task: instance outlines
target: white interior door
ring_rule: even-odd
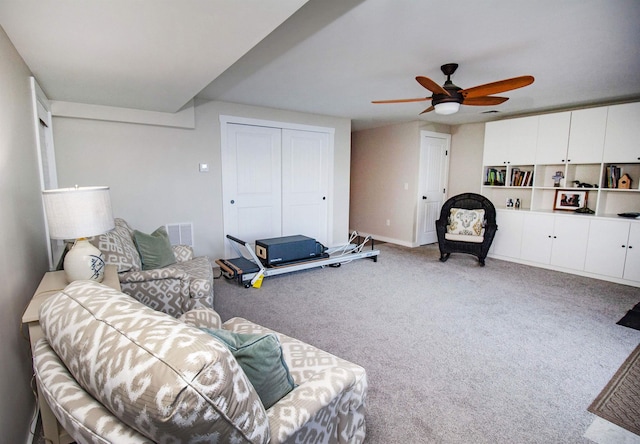
[[[222,147],[223,187],[223,206],[225,234],[229,234],[248,242],[253,243],[258,239],[276,237],[280,236],[282,227],[281,196],[281,129],[275,128],[234,124],[228,123],[226,127],[227,135],[226,143]]]
[[[299,234],[314,238],[327,246],[328,219],[327,217],[328,199],[329,146],[327,133],[284,129],[282,135],[282,236]]]
[[[438,242],[435,227],[435,221],[439,218],[440,210],[445,198],[448,162],[448,153],[450,142],[450,135],[435,133],[427,131],[421,131],[418,201],[417,244],[422,245]]]

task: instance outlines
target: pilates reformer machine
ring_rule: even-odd
[[[355,231],[351,236],[347,244],[331,248],[323,247],[323,251],[316,257],[296,260],[284,263],[274,264],[266,264],[264,251],[257,240],[255,248],[249,243],[230,235],[226,236],[238,257],[231,259],[219,259],[215,261],[220,267],[223,276],[229,280],[233,280],[247,288],[251,287],[260,288],[263,278],[319,267],[338,267],[353,260],[367,258],[376,262],[380,251],[374,248],[374,241],[369,235],[362,239]],[[260,259],[256,253],[256,249],[262,254]],[[366,243],[370,243],[370,249],[365,249]],[[356,239],[359,243],[353,243]]]

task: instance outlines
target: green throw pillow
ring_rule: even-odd
[[[164,267],[172,264],[176,262],[175,256],[172,250],[168,235],[164,227],[160,227],[151,234],[146,234],[134,229],[133,237],[136,247],[140,255],[143,270],[150,270]]]
[[[269,408],[293,389],[295,385],[284,359],[280,343],[276,335],[272,333],[268,334],[248,334],[236,333],[221,329],[215,329],[201,328],[206,332],[213,336],[225,344],[232,353],[256,391],[262,402],[265,409]]]

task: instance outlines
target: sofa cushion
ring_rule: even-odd
[[[264,334],[248,334],[236,333],[222,329],[203,328],[203,330],[224,343],[230,350],[240,365],[260,397],[265,409],[269,408],[294,388],[294,383],[284,358],[278,337],[274,333]]]
[[[129,296],[92,281],[76,281],[44,302],[40,310],[40,321],[45,337],[81,386],[123,422],[156,442],[268,442],[269,428],[266,412],[258,396],[230,351],[220,342],[204,332],[145,306]]]
[[[150,270],[164,267],[175,263],[176,261],[169,239],[169,237],[165,227],[161,226],[149,235],[138,230],[133,230],[133,239],[141,260],[143,270]]]
[[[105,263],[116,265],[118,272],[134,271],[138,271],[142,269],[140,257],[132,238],[133,232],[124,219],[114,218],[115,228],[107,233],[92,238],[91,243],[99,249],[103,253],[104,257]]]
[[[447,233],[454,234],[476,236],[481,236],[483,231],[485,215],[484,209],[474,209],[450,208],[449,224],[447,227]]]

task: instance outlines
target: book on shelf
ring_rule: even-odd
[[[486,172],[485,185],[504,186],[505,182],[506,170],[500,170],[493,168],[488,168]]]
[[[518,168],[513,168],[511,175],[511,186],[520,186],[522,187],[527,186],[531,186],[533,181],[533,171],[523,171]]]
[[[618,182],[621,177],[621,172],[622,174],[621,168],[614,165],[606,166],[605,188],[618,188]]]

